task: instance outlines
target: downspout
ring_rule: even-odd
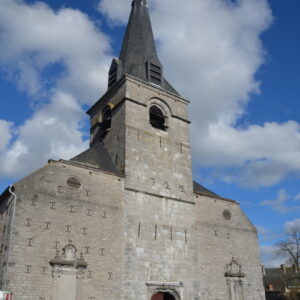
[[[15,215],[17,199],[17,195],[13,192],[13,188],[14,187],[10,186],[9,189],[10,194],[13,196],[13,212],[10,226],[10,230],[9,237],[7,253],[6,260],[6,265],[3,278],[3,282],[2,289],[4,290],[6,289],[7,277],[9,262],[10,255],[11,243],[12,238],[11,238],[13,231]]]

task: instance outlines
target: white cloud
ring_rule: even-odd
[[[55,12],[42,2],[38,2],[32,5],[26,4],[22,1],[10,0],[1,0],[0,25],[1,30],[0,39],[1,44],[0,53],[0,62],[9,72],[12,78],[16,78],[22,88],[34,95],[52,82],[61,89],[74,95],[84,103],[93,103],[100,92],[105,90],[106,86],[107,71],[110,60],[109,52],[110,47],[108,38],[96,28],[86,15],[79,11],[65,8]],[[50,73],[43,73],[58,65],[62,70],[55,76],[48,78]]]
[[[277,233],[272,231],[273,230],[268,229],[261,225],[255,225],[256,228],[260,239],[262,241],[273,241],[279,238],[281,236]]]
[[[13,143],[7,147],[12,134],[8,130],[8,123],[3,121],[0,126],[0,137],[4,137],[0,144],[0,177],[9,177],[22,176],[39,167],[50,158],[69,158],[81,151],[87,146],[87,141],[82,132],[81,123],[84,116],[81,106],[83,104],[92,104],[106,90],[107,72],[111,58],[109,39],[93,23],[88,16],[77,10],[64,8],[57,11],[54,11],[42,2],[27,4],[20,0],[0,0],[0,66],[7,76],[17,84],[23,91],[27,92],[36,103],[33,115],[20,126],[12,128],[14,133]]]
[[[277,198],[272,200],[266,200],[261,202],[260,205],[264,206],[268,206],[274,210],[280,213],[286,213],[294,211],[300,211],[300,206],[292,206],[288,205],[288,201],[291,200],[290,194],[289,196],[284,189],[280,189],[278,192]]]
[[[0,151],[5,149],[7,146],[9,142],[12,137],[11,129],[12,123],[8,122],[4,120],[0,120]]]
[[[256,228],[259,235],[265,236],[265,234],[266,236],[269,232],[270,231],[261,225],[255,225]]]
[[[47,162],[48,158],[70,158],[78,153],[87,147],[87,143],[82,141],[82,135],[80,131],[78,120],[82,118],[83,112],[74,98],[58,90],[53,96],[52,102],[36,112],[31,119],[27,120],[24,125],[18,128],[18,136],[16,140],[0,157],[0,175],[7,177],[21,176],[30,171],[36,169]]]
[[[298,194],[294,197],[295,202],[296,201],[299,201],[300,199],[300,193]]]
[[[298,219],[295,219],[291,221],[286,222],[284,226],[284,228],[286,232],[290,232],[293,229],[297,229],[300,233],[300,218],[296,218]]]
[[[133,0],[122,0],[124,1],[116,0],[103,0],[99,2],[97,9],[101,12],[106,15],[108,19],[112,22],[113,25],[125,25],[128,20],[129,15],[130,11],[130,4]]]
[[[166,76],[182,94],[191,100],[192,138],[194,153],[194,161],[197,165],[218,168],[222,179],[231,182],[236,182],[245,186],[267,186],[275,184],[292,172],[300,174],[300,159],[298,154],[300,149],[299,124],[293,121],[280,124],[274,122],[261,125],[249,125],[242,128],[237,126],[237,122],[244,113],[251,94],[259,92],[259,84],[254,75],[265,60],[265,55],[260,36],[271,24],[272,16],[267,0],[242,0],[234,2],[222,0],[189,0],[188,6],[184,1],[164,0],[151,0],[150,5],[155,34],[158,38],[159,54],[165,67]],[[12,0],[0,0],[0,62],[2,69],[39,103],[43,100],[49,104],[43,105],[41,110],[50,112],[58,95],[63,95],[78,104],[92,104],[106,88],[107,72],[110,61],[110,46],[108,37],[99,31],[87,16],[78,10],[65,9],[54,11],[42,2],[29,5],[22,1]],[[34,138],[25,130],[30,123],[38,126],[42,112],[38,109],[30,120],[25,121],[24,127],[16,128],[15,142],[2,155],[15,166],[22,161],[23,172],[28,172],[31,168],[28,163],[37,159],[27,150],[33,148],[33,141],[43,140],[44,131],[35,132]],[[60,135],[54,134],[56,130],[54,124],[48,139],[61,145],[66,134],[66,153],[81,149],[84,144],[78,125],[83,115],[71,110],[74,114],[72,124],[66,122],[60,113],[57,121],[64,128],[65,124],[75,126],[76,132],[72,141],[64,129]],[[131,0],[101,0],[98,8],[116,24],[123,24],[127,22]],[[49,144],[47,148],[35,147],[40,150],[38,157],[57,157]],[[2,175],[13,169],[8,166],[0,171]],[[10,177],[15,173],[10,171]]]
[[[261,245],[263,246],[260,246],[261,259],[262,263],[265,267],[270,267],[268,268],[277,267],[277,269],[280,265],[285,263],[285,258],[276,256],[276,246],[265,245]]]
[[[210,124],[208,132],[204,133],[204,138],[201,143],[203,151],[199,151],[198,159],[206,166],[227,167],[235,167],[232,176],[234,180],[245,186],[269,186],[275,184],[285,177],[291,172],[300,172],[300,161],[299,157],[300,145],[299,133],[300,125],[292,120],[283,124],[271,123],[267,123],[262,126],[250,126],[246,129],[242,129],[234,128],[220,123]]]
[[[219,168],[224,180],[251,187],[275,185],[293,171],[300,175],[300,158],[298,154],[300,150],[299,123],[292,121],[283,123],[267,122],[262,125],[254,125],[250,124],[241,128],[237,126],[237,121],[244,115],[250,96],[254,93],[259,93],[260,84],[255,77],[256,72],[263,65],[265,58],[265,53],[260,36],[270,25],[272,21],[272,15],[267,0],[243,0],[234,2],[221,0],[191,0],[187,3],[183,1],[165,0],[166,1],[153,0],[149,1],[152,12],[154,31],[158,40],[160,57],[165,67],[165,71],[168,79],[183,95],[191,100],[190,111],[192,123],[192,140],[194,162],[199,166]],[[115,22],[126,22],[127,10],[123,6],[130,6],[130,0],[102,0],[99,6],[101,10]]]

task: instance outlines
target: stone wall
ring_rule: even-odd
[[[231,299],[228,294],[229,282],[233,275],[225,276],[225,273],[230,271],[229,264],[234,260],[240,265],[241,269],[234,272],[238,274],[236,280],[241,280],[243,288],[243,300],[256,300],[265,299],[264,291],[262,281],[262,275],[260,263],[259,250],[256,230],[241,210],[239,204],[234,202],[225,200],[196,195],[196,210],[197,218],[195,224],[197,244],[198,259],[198,270],[199,290],[198,299]]]
[[[4,283],[5,285],[5,273],[7,269],[8,255],[9,251],[9,243],[11,235],[11,226],[13,211],[13,198],[7,190],[3,198],[2,202],[0,204],[0,272],[1,288],[5,288]]]
[[[75,290],[82,300],[119,300],[149,300],[156,291],[168,291],[178,300],[264,300],[264,294],[256,230],[235,201],[194,194],[193,189],[192,171],[187,110],[188,101],[165,92],[155,87],[126,76],[116,88],[106,94],[90,111],[92,127],[98,120],[102,110],[109,102],[113,104],[113,117],[111,130],[107,133],[104,142],[112,158],[120,170],[126,172],[124,177],[115,175],[67,161],[51,162],[43,168],[14,185],[17,196],[16,219],[12,237],[11,261],[8,274],[9,284],[7,288],[13,291],[19,300],[56,300],[61,290],[64,295],[68,295],[68,288]],[[149,107],[154,104],[159,105],[166,115],[168,127],[166,131],[153,128],[149,122]],[[8,199],[3,199],[1,228],[8,222],[10,213],[4,205]],[[73,249],[75,257],[66,254],[67,249]],[[70,276],[65,281],[64,276]]]
[[[189,202],[193,201],[193,187],[191,157],[189,141],[189,124],[187,120],[187,107],[188,101],[183,99],[166,93],[152,87],[133,80],[128,80],[126,92],[127,96],[130,100],[126,101],[126,109],[125,124],[126,128],[125,163],[126,178],[125,182],[126,188],[134,190],[143,191],[157,195],[184,200]],[[165,131],[152,127],[149,121],[149,110],[151,105],[155,105],[159,106],[167,118],[166,122],[168,127]]]
[[[15,185],[15,191],[18,196],[15,225],[13,230],[11,254],[11,264],[8,275],[9,283],[7,289],[13,291],[17,299],[44,300],[51,300],[53,283],[52,268],[49,263],[56,256],[57,252],[62,256],[62,248],[71,243],[77,248],[77,258],[82,252],[82,257],[87,263],[87,267],[84,271],[83,278],[83,298],[89,300],[118,298],[120,277],[121,256],[122,252],[120,247],[123,237],[121,228],[123,209],[123,180],[116,176],[62,162],[52,162]],[[81,183],[81,188],[71,187],[66,184],[66,180],[71,177],[76,177]]]

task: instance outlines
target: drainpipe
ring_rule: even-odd
[[[12,238],[11,238],[13,231],[14,222],[15,216],[16,206],[17,200],[17,196],[13,191],[13,187],[11,186],[10,185],[9,190],[10,193],[13,197],[13,212],[10,226],[10,230],[9,237],[7,253],[6,258],[6,265],[3,278],[3,282],[2,289],[4,290],[6,289],[7,277],[7,273],[9,264],[10,252],[11,246],[11,242]]]

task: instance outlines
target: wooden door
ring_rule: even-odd
[[[162,293],[159,293],[155,294],[152,298],[152,300],[164,300],[164,294]]]
[[[155,294],[152,298],[151,300],[175,300],[174,296],[170,295],[172,294],[166,293],[158,292],[160,293]]]

